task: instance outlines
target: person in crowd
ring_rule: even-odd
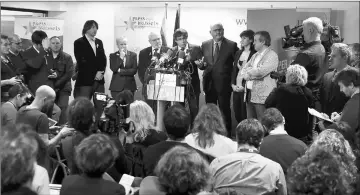
[[[346,44],[342,43],[334,43],[331,48],[331,52],[329,62],[330,66],[329,68],[334,70],[325,74],[322,80],[320,87],[320,92],[321,112],[326,113],[324,114],[330,115],[334,112],[340,113],[345,104],[349,99],[345,94],[340,91],[338,84],[333,82],[333,78],[342,70],[351,67],[348,65],[351,53],[350,48]]]
[[[208,162],[200,155],[196,151],[183,146],[178,145],[171,148],[162,156],[157,164],[155,169],[155,173],[157,177],[153,176],[145,177],[140,186],[140,194],[173,194],[194,195],[200,192],[205,190],[208,185],[210,181],[210,171]]]
[[[190,127],[190,123],[191,119],[189,114],[183,106],[178,104],[172,106],[165,112],[163,120],[168,138],[166,141],[163,141],[148,147],[145,151],[143,160],[146,176],[154,175],[154,170],[158,162],[162,155],[175,146],[183,146],[194,150],[194,148],[187,144],[184,139]],[[209,155],[199,150],[195,149],[200,155],[210,163],[214,158],[212,155]]]
[[[71,102],[68,108],[67,122],[69,126],[76,130],[73,135],[66,138],[61,142],[61,146],[60,151],[64,156],[66,160],[68,166],[72,175],[81,173],[80,169],[75,162],[76,155],[75,154],[75,147],[79,145],[81,141],[92,134],[92,126],[95,121],[95,110],[94,106],[88,98],[84,97],[78,97]],[[117,136],[110,136],[113,143],[116,147],[118,152],[118,158],[116,158],[115,163],[111,168],[106,171],[115,181],[119,182],[122,174],[128,174],[129,172],[126,162],[125,154],[124,149],[122,145]]]
[[[245,96],[246,102],[247,118],[256,118],[260,120],[262,115],[266,108],[265,105],[265,101],[268,96],[273,89],[276,88],[276,81],[270,77],[270,73],[277,70],[278,62],[278,55],[270,47],[271,43],[271,39],[270,34],[266,31],[257,31],[254,36],[254,47],[257,53],[253,55],[249,62],[246,63],[242,69],[238,79],[241,84],[244,79],[246,81],[246,85]]]
[[[218,106],[214,104],[210,103],[203,106],[198,114],[195,119],[191,133],[185,137],[185,142],[191,146],[215,157],[218,157],[236,152],[237,150],[237,143],[225,136],[227,132],[225,126],[224,120],[220,110]]]
[[[76,175],[71,175],[67,177],[63,180],[62,185],[60,192],[60,195],[73,195],[78,194],[101,195],[125,195],[125,188],[121,185],[116,182],[109,181],[102,179],[103,174],[114,164],[118,154],[117,148],[116,147],[108,136],[101,134],[94,134],[81,141],[81,143],[76,147],[75,152],[75,162],[81,173]]]
[[[244,89],[245,85],[244,83],[239,81],[239,84],[237,81],[238,75],[240,79],[240,76],[241,70],[243,67],[243,65],[247,63],[256,52],[255,48],[254,47],[254,31],[253,31],[249,29],[242,32],[241,32],[240,36],[241,40],[240,45],[241,43],[241,50],[237,51],[235,55],[235,57],[231,79],[232,79],[231,84],[233,92],[233,108],[235,116],[235,120],[236,119],[238,123],[247,118],[246,108],[246,104],[244,100]]]
[[[314,108],[314,100],[311,91],[306,87],[308,76],[307,72],[305,68],[299,65],[292,65],[287,68],[286,75],[286,83],[274,89],[272,93],[268,97],[265,102],[265,108],[275,107],[281,112],[285,119],[285,129],[290,136],[294,137],[303,141],[307,144],[311,142],[312,138],[312,134],[313,120],[312,116],[308,112],[308,108]]]
[[[15,124],[17,114],[18,110],[24,103],[28,94],[26,90],[24,89],[22,85],[16,84],[11,87],[8,92],[9,94],[9,100],[1,105],[1,126],[5,126],[9,124]]]
[[[99,26],[97,22],[93,20],[89,20],[85,22],[83,27],[82,34],[83,36],[74,41],[74,53],[77,63],[78,68],[76,81],[73,94],[75,98],[82,96],[91,99],[93,96],[94,92],[98,92],[105,93],[104,80],[104,74],[107,62],[105,53],[102,41],[95,37],[99,28]],[[96,101],[95,96],[93,100],[95,106],[96,114],[96,121],[98,121],[101,115],[102,109],[102,105],[101,101]]]
[[[46,59],[48,63],[48,68],[54,72],[54,75],[51,76],[50,81],[52,81],[52,86],[56,93],[56,97],[55,104],[59,106],[62,111],[57,125],[63,125],[66,121],[66,113],[67,107],[69,103],[69,97],[71,94],[72,89],[71,82],[71,77],[73,73],[74,69],[72,58],[68,53],[62,51],[62,45],[60,37],[55,36],[50,38],[50,50],[46,56]]]
[[[348,123],[353,131],[359,134],[359,129],[360,113],[359,109],[360,99],[359,91],[360,85],[360,74],[358,69],[351,67],[352,68],[345,69],[341,71],[335,76],[334,83],[338,84],[341,92],[345,94],[345,96],[350,97],[350,98],[343,108],[341,113],[334,112],[331,114],[331,118],[327,115],[323,113],[324,117],[330,119],[335,122],[343,121]],[[324,122],[319,124],[320,129],[328,128],[332,128],[332,124]]]
[[[145,151],[149,146],[156,144],[167,139],[166,133],[158,130],[158,129],[155,125],[155,116],[153,111],[149,105],[143,101],[137,100],[130,104],[130,115],[127,120],[133,122],[134,128],[129,130],[128,132],[124,132],[119,136],[125,148],[125,152],[128,159],[128,164],[131,168],[131,175],[137,177],[142,177],[146,176],[144,165]]]
[[[273,161],[260,155],[258,150],[264,135],[264,130],[262,124],[256,119],[244,119],[236,128],[236,137],[238,144],[238,151],[234,153],[214,159],[210,165],[211,173],[213,180],[211,187],[216,193],[239,194],[258,194],[273,193],[286,195],[287,193],[286,183],[284,173],[279,163]]]
[[[356,181],[357,173],[357,168],[355,164],[356,158],[348,141],[344,137],[341,133],[336,130],[332,129],[328,129],[321,132],[310,146],[307,151],[310,153],[318,148],[322,148],[327,149],[333,153],[340,162],[341,166],[344,172],[344,176],[346,180],[349,184],[354,185]]]
[[[205,103],[211,103],[218,104],[221,110],[224,115],[225,122],[228,133],[228,137],[231,137],[231,115],[230,102],[232,90],[231,85],[231,77],[235,55],[235,53],[239,50],[236,43],[224,37],[224,29],[222,23],[217,23],[210,26],[210,33],[213,38],[204,42],[201,45],[203,57],[203,62],[198,65],[200,70],[204,70],[203,75],[203,90],[205,94]]]
[[[9,59],[21,73],[22,74],[24,75],[25,74],[24,70],[25,71],[26,66],[23,60],[23,54],[22,41],[20,37],[16,34],[12,34],[14,35],[9,36],[10,45],[10,49],[8,54],[7,55]],[[25,77],[24,79],[25,83],[26,83]]]
[[[48,195],[50,194],[49,183],[49,174],[47,170],[49,170],[49,163],[50,163],[48,155],[48,149],[46,145],[37,133],[33,131],[29,125],[19,124],[17,126],[13,125],[13,130],[15,130],[19,131],[29,137],[34,139],[37,143],[38,147],[38,151],[36,156],[35,169],[35,173],[32,182],[32,190],[38,193],[38,195]]]
[[[126,90],[130,90],[134,94],[137,89],[135,80],[134,76],[137,72],[137,57],[136,53],[128,50],[128,41],[126,37],[121,37],[116,39],[116,41],[119,51],[114,53],[110,54],[110,68],[113,73],[109,89],[113,98],[115,98],[120,91]]]
[[[17,113],[16,120],[16,124],[22,123],[30,125],[33,130],[38,133],[44,142],[50,147],[56,145],[63,138],[67,136],[72,133],[73,129],[67,127],[63,127],[55,137],[49,140],[49,130],[58,128],[60,127],[55,126],[49,127],[49,121],[48,117],[45,113],[41,112],[42,108],[48,105],[53,105],[56,97],[55,91],[51,87],[44,85],[39,87],[36,91],[35,99],[30,105],[21,107]]]
[[[11,128],[4,127],[0,133],[0,146],[1,182],[1,195],[38,195],[31,188],[35,170],[34,166],[35,166],[37,150],[38,146],[36,140],[32,137],[30,137],[25,134],[15,130]]]
[[[360,44],[358,43],[352,43],[354,44],[349,44],[349,47],[351,51],[350,63],[349,64],[350,66],[355,67],[359,69],[360,57]]]
[[[323,23],[320,18],[315,17],[311,17],[303,21],[303,33],[305,44],[304,46],[298,54],[292,64],[298,64],[302,66],[307,70],[308,74],[308,83],[305,85],[311,90],[314,97],[316,111],[321,109],[320,98],[320,92],[319,90],[323,75],[327,72],[328,66],[325,62],[325,49],[321,42],[320,38],[323,31]]]
[[[275,108],[268,108],[264,113],[261,122],[265,129],[269,134],[269,135],[264,138],[260,145],[259,151],[261,155],[280,164],[286,176],[287,170],[295,160],[305,154],[305,152],[307,149],[307,145],[303,142],[289,135],[288,134],[285,128],[285,119],[279,110]]]
[[[25,70],[23,71],[25,74],[25,81],[29,82],[27,84],[31,93],[34,94],[39,87],[43,85],[47,85],[51,87],[53,86],[52,81],[49,79],[54,76],[54,74],[49,67],[45,56],[48,55],[49,41],[47,35],[44,31],[38,30],[32,34],[31,38],[33,46],[29,48],[23,52],[23,58],[25,65]],[[57,121],[58,122],[61,114],[61,110],[55,103],[52,108],[52,116],[49,117]]]
[[[344,171],[341,167],[341,163],[334,154],[330,151],[323,148],[317,147],[317,148],[297,159],[291,166],[288,171],[287,178],[288,194],[295,195],[306,194],[323,195],[321,194],[351,195],[350,185],[345,178]]]
[[[1,102],[5,102],[9,100],[9,94],[8,92],[11,87],[16,84],[21,82],[21,81],[17,76],[19,72],[18,71],[18,70],[12,62],[11,64],[11,62],[7,56],[8,53],[9,55],[10,44],[8,38],[8,36],[1,34],[1,51],[0,55],[1,59]]]
[[[161,37],[158,33],[151,32],[148,36],[148,39],[151,46],[143,49],[139,52],[138,72],[138,76],[142,84],[142,94],[146,102],[150,105],[154,112],[155,114],[156,112],[156,101],[152,100],[150,100],[147,96],[147,91],[146,86],[149,82],[149,80],[154,80],[155,78],[151,75],[151,71],[147,71],[150,65],[154,63],[155,61],[159,60],[160,56],[167,52],[169,48],[165,46],[162,46],[162,42]]]
[[[184,29],[180,28],[176,29],[173,35],[173,39],[175,40],[176,46],[170,49],[172,52],[170,58],[174,58],[178,57],[180,50],[185,52],[185,59],[183,63],[179,68],[181,70],[186,70],[190,72],[190,77],[191,83],[185,87],[185,98],[188,98],[188,101],[191,118],[191,124],[192,124],[199,110],[200,81],[197,66],[195,62],[199,62],[202,57],[201,49],[199,46],[188,43],[188,32]],[[185,106],[185,102],[181,105]]]

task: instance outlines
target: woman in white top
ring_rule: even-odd
[[[185,137],[185,142],[195,148],[213,156],[217,157],[235,152],[236,152],[237,148],[237,143],[225,136],[227,132],[225,126],[223,117],[219,108],[217,105],[211,103],[203,106],[200,110],[194,121],[192,133]]]

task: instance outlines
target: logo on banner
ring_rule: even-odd
[[[124,25],[125,23],[126,30],[130,30],[130,29],[134,31],[137,28],[142,28],[140,29],[147,28],[158,28],[160,27],[160,23],[152,18],[146,17],[133,17],[131,16],[127,19],[129,20],[124,20]]]
[[[35,30],[50,31],[48,30],[56,31],[60,31],[61,29],[58,25],[58,24],[50,22],[51,21],[41,21],[36,20],[32,21],[29,21],[28,25],[24,26],[23,26],[26,31],[25,35],[29,34],[27,33],[31,33],[32,34]]]
[[[247,25],[247,20],[245,19],[236,19],[236,23],[238,26]]]

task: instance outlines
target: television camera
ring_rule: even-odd
[[[101,132],[109,134],[117,134],[121,131],[123,130],[127,132],[134,129],[134,123],[131,121],[127,122],[126,119],[129,117],[130,113],[130,102],[124,98],[120,98],[116,100],[106,95],[108,94],[95,92],[95,97],[96,101],[99,101],[103,103],[103,111],[98,124],[98,127]]]

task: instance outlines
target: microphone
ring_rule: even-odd
[[[151,63],[150,63],[149,67],[153,67],[156,63],[158,63],[159,60],[158,60],[157,56],[153,56],[151,59]]]
[[[185,52],[181,50],[180,50],[178,55],[178,59],[177,62],[178,66],[182,66],[184,62],[185,56]]]

